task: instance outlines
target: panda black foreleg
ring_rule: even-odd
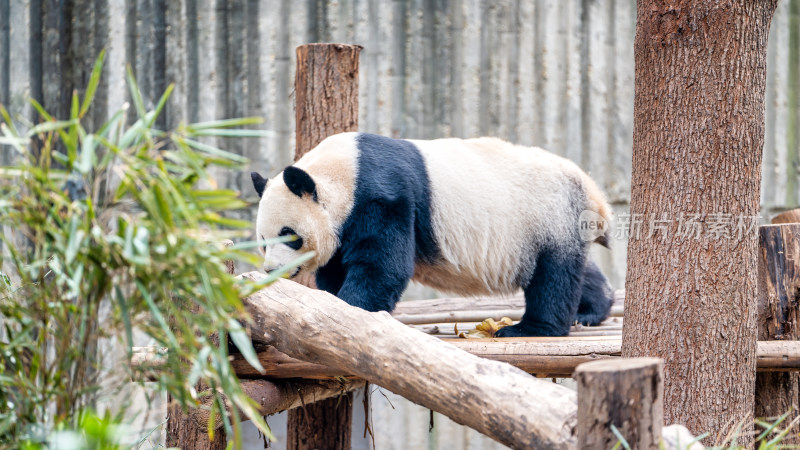
[[[580,298],[585,257],[583,252],[576,250],[570,253],[556,250],[545,250],[538,256],[533,276],[524,290],[526,301],[526,310],[519,324],[503,328],[497,332],[497,337],[542,336],[564,336],[568,334],[572,323],[576,315]]]
[[[342,286],[336,296],[349,304],[371,312],[380,311],[392,311],[407,286],[413,272],[405,273],[407,271],[395,272],[388,272],[372,265],[359,265],[348,269]]]

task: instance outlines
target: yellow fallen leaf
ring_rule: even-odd
[[[507,317],[503,317],[500,321],[496,321],[492,318],[488,318],[479,324],[474,329],[467,332],[460,332],[456,331],[457,336],[461,338],[491,338],[495,336],[498,330],[506,326],[513,325],[513,320]]]

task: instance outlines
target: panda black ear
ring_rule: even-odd
[[[317,199],[317,195],[316,186],[314,181],[309,174],[301,169],[294,166],[289,166],[284,169],[283,175],[284,181],[291,192],[300,197],[307,193],[312,195],[312,198],[316,203]]]
[[[255,189],[259,196],[262,197],[268,180],[260,175],[259,173],[255,172],[251,172],[251,178]]]

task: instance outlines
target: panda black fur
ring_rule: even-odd
[[[612,301],[609,285],[595,264],[586,259],[588,245],[578,229],[582,212],[592,211],[606,231],[610,208],[594,182],[572,162],[538,148],[523,148],[495,138],[419,140],[397,140],[370,134],[342,133],[328,138],[269,182],[253,171],[253,185],[261,197],[256,226],[259,239],[295,233],[299,240],[265,249],[264,270],[271,270],[312,249],[317,254],[291,275],[316,274],[316,285],[353,305],[371,311],[392,310],[411,279],[441,290],[466,295],[511,293],[521,288],[525,293],[526,311],[519,324],[501,329],[499,336],[566,335],[573,321],[596,325],[607,317]],[[607,245],[606,234],[595,240]]]

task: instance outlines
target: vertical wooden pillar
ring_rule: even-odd
[[[297,66],[295,84],[296,106],[296,160],[328,136],[338,133],[357,130],[358,118],[358,69],[360,46],[340,44],[310,44],[297,47]],[[287,449],[295,450],[306,449],[334,449],[349,450],[351,445],[352,392],[340,397],[309,404],[288,412],[287,429]]]
[[[223,450],[227,448],[227,441],[224,427],[215,430],[213,441],[209,440],[208,435],[207,420],[203,423],[197,423],[192,414],[185,414],[179,404],[168,394],[167,401],[167,412],[166,447],[173,448],[204,450]],[[225,261],[226,271],[230,274],[236,274],[234,261]],[[227,247],[234,245],[232,241],[228,240],[222,243]],[[202,390],[199,385],[198,391]]]
[[[759,228],[758,279],[758,340],[797,340],[800,336],[799,326],[800,304],[800,223],[787,223],[778,225],[767,225]],[[800,413],[800,375],[796,372],[758,372],[756,378],[755,405],[755,417],[777,417],[791,410],[790,415],[783,424],[787,424]],[[795,431],[785,437],[784,443],[796,445],[800,443],[800,438]]]
[[[191,449],[200,450],[223,450],[227,448],[227,443],[224,427],[215,431],[215,437],[213,441],[209,440],[208,435],[207,427],[196,423],[192,415],[183,413],[180,405],[172,400],[171,396],[168,396],[168,412],[166,436],[166,447],[171,448]]]
[[[603,450],[612,448],[618,440],[609,425],[614,425],[631,448],[657,450],[661,439],[663,420],[663,361],[658,358],[631,358],[627,359],[603,360],[581,364],[577,367],[574,377],[578,384],[578,448]]]

